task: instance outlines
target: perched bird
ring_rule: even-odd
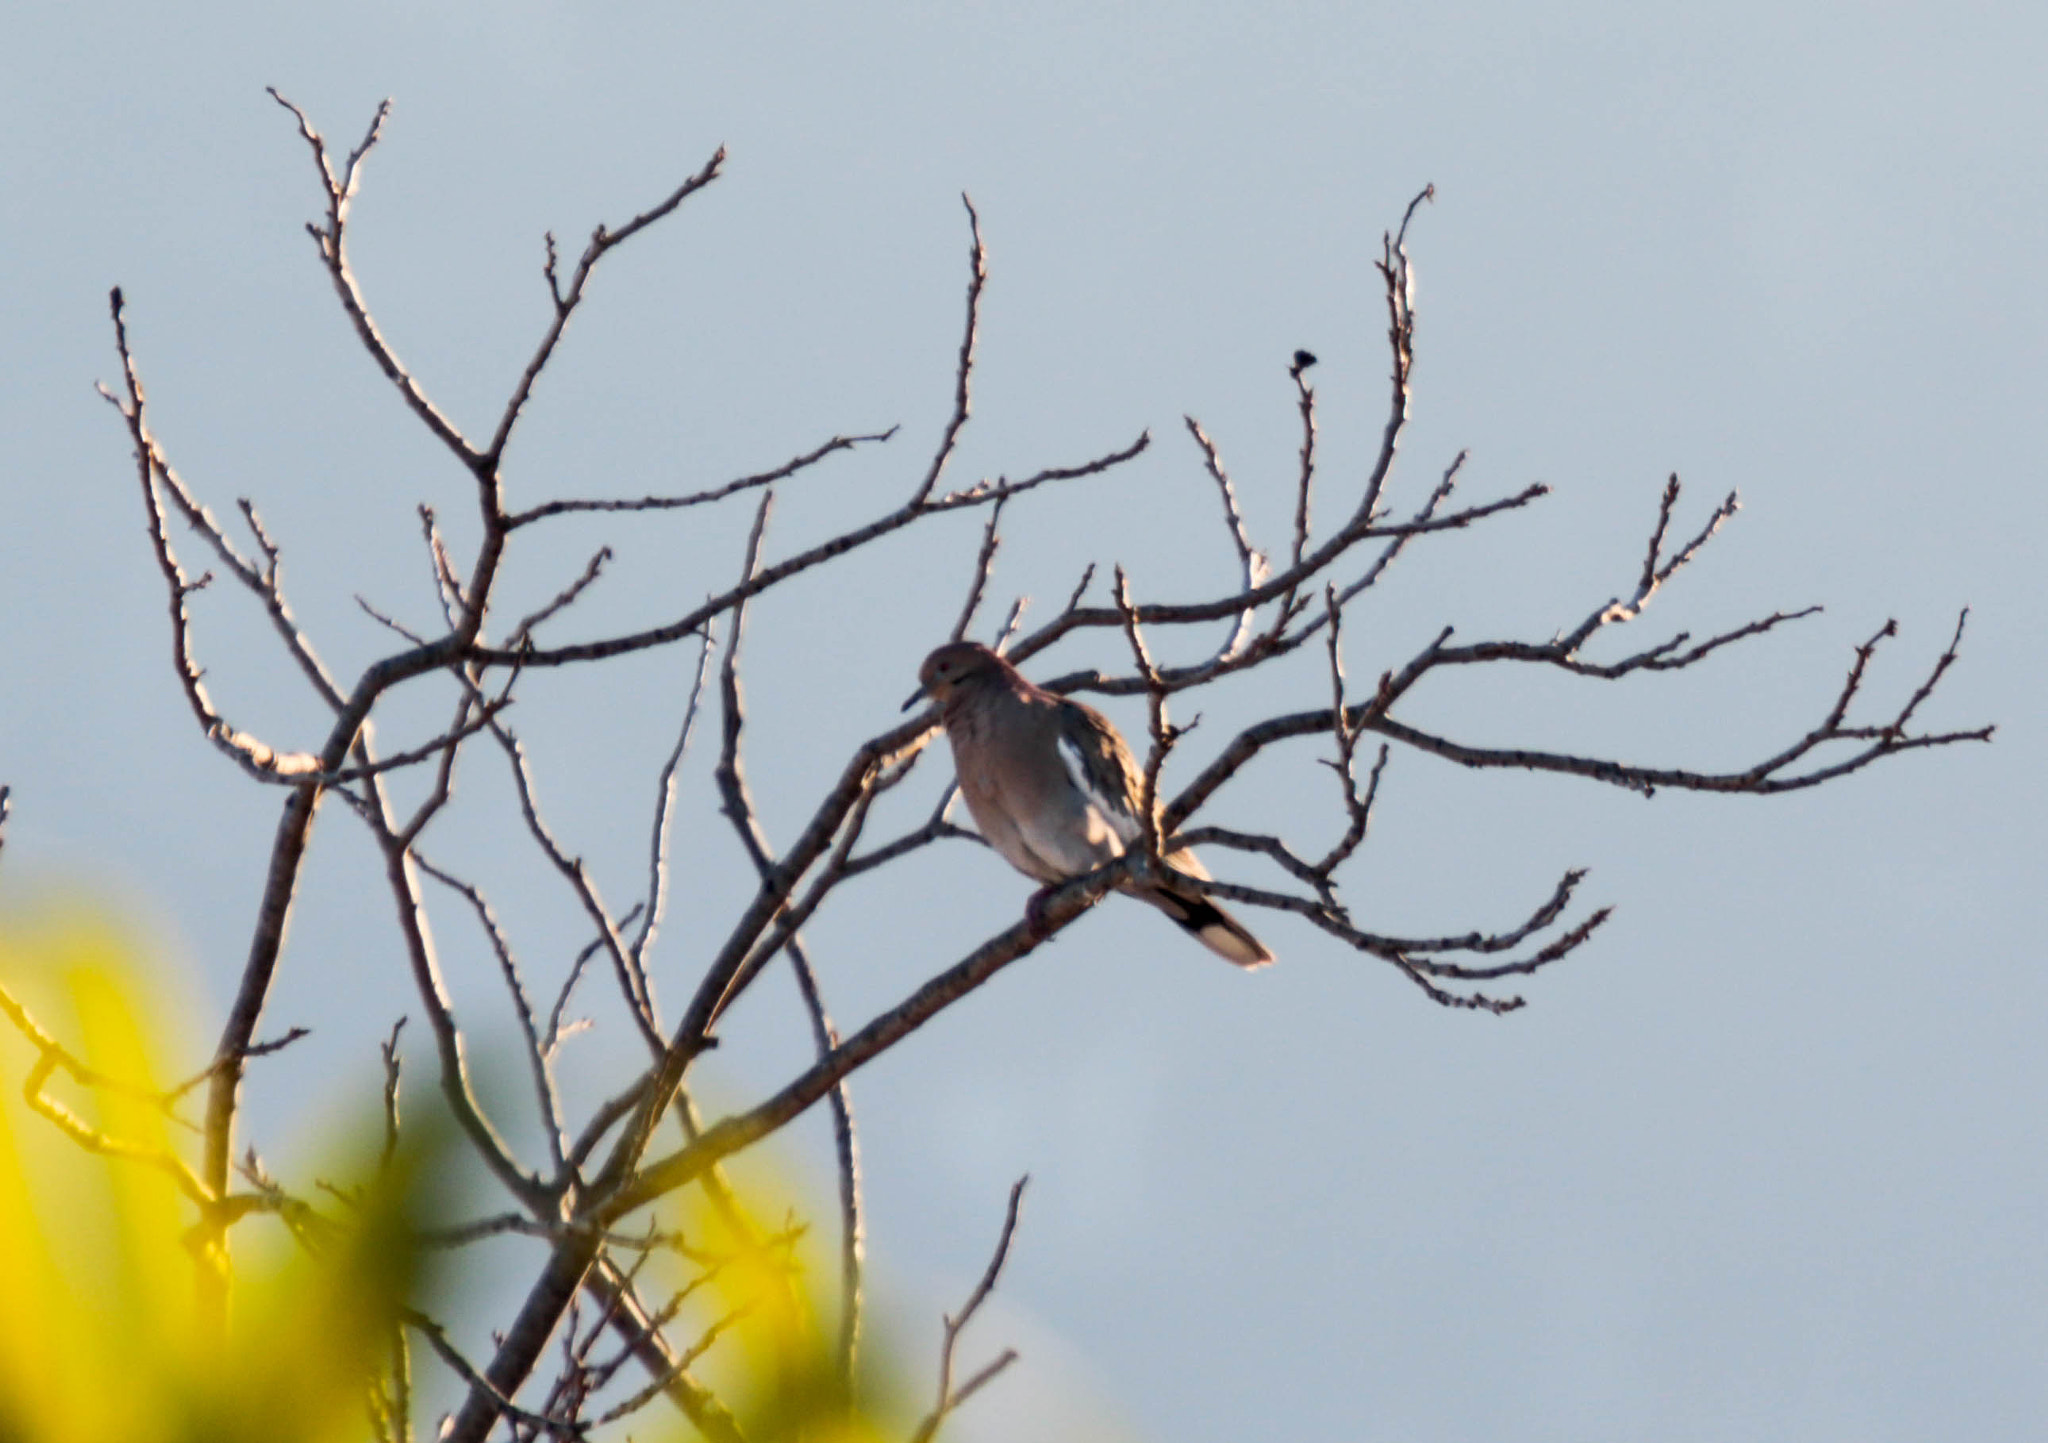
[[[920,685],[904,709],[927,697],[938,704],[954,757],[960,790],[985,840],[1019,871],[1050,888],[1123,854],[1141,840],[1142,770],[1113,724],[1097,711],[1033,685],[999,654],[975,642],[953,642],[933,651],[920,668]],[[1207,881],[1208,873],[1190,851],[1183,849],[1165,858],[1170,876],[1162,881],[1126,881],[1121,889],[1157,907],[1213,951],[1243,968],[1258,968],[1273,961],[1273,954],[1233,916],[1204,895],[1173,886],[1172,874]]]

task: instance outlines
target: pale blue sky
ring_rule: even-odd
[[[1687,479],[1686,521],[1739,487],[1745,511],[1639,625],[1647,638],[1820,601],[1827,613],[1689,677],[1630,685],[1463,678],[1420,699],[1416,715],[1476,741],[1568,745],[1699,767],[1754,760],[1817,720],[1856,641],[1898,616],[1868,697],[1895,705],[1973,605],[1970,638],[1926,723],[2001,726],[1995,746],[1908,756],[1822,791],[1773,800],[1628,795],[1396,756],[1349,895],[1388,931],[1437,932],[1513,922],[1571,865],[1618,919],[1506,1020],[1441,1013],[1397,976],[1283,920],[1264,923],[1281,965],[1241,977],[1133,906],[1110,905],[858,1079],[878,1281],[903,1348],[927,1368],[939,1310],[972,1284],[1016,1172],[1035,1177],[1024,1233],[979,1346],[1019,1340],[1027,1357],[958,1424],[961,1439],[1842,1440],[2033,1437],[2048,1398],[2048,1124],[2043,1123],[2043,395],[2048,376],[2048,20],[2016,6],[738,5],[224,5],[19,8],[0,42],[0,515],[0,778],[16,788],[5,890],[68,876],[108,889],[172,932],[199,997],[232,985],[278,803],[201,742],[175,686],[124,433],[90,385],[115,373],[103,298],[122,284],[161,439],[216,510],[253,495],[283,545],[297,610],[344,675],[384,645],[351,596],[427,616],[412,506],[432,500],[466,543],[465,484],[359,351],[302,232],[317,190],[274,83],[346,146],[386,94],[397,106],[353,218],[356,265],[392,341],[459,422],[492,416],[545,319],[539,236],[624,220],[727,144],[727,177],[606,265],[507,471],[518,496],[687,489],[772,464],[836,432],[904,425],[898,441],[787,488],[769,544],[779,551],[890,504],[912,484],[948,411],[972,192],[992,253],[976,405],[956,474],[1020,473],[1155,434],[1153,452],[1115,479],[1013,508],[996,591],[1056,606],[1086,560],[1119,561],[1157,598],[1224,585],[1230,560],[1180,415],[1199,415],[1230,461],[1261,542],[1281,541],[1295,441],[1287,356],[1315,350],[1329,495],[1350,496],[1383,420],[1384,324],[1370,260],[1411,194],[1437,184],[1411,238],[1420,280],[1416,416],[1393,497],[1411,503],[1462,446],[1474,497],[1551,482],[1540,509],[1411,553],[1377,605],[1349,619],[1355,675],[1372,675],[1438,629],[1544,638],[1630,582],[1665,473]],[[771,833],[783,841],[850,746],[885,725],[957,606],[975,526],[963,519],[761,607],[754,624],[752,769]],[[374,1037],[412,1003],[360,829],[337,807],[324,816],[273,1019],[320,1033],[265,1074],[252,1137],[285,1164],[297,1104],[374,1087]],[[617,900],[636,889],[646,804],[691,657],[537,680],[519,709],[557,825]],[[820,919],[813,933],[829,1000],[852,1025],[1015,916],[1028,886],[985,852],[956,845]],[[579,524],[512,573],[516,597],[549,596],[599,539],[622,544],[575,635],[668,618],[731,574],[745,522],[738,513],[641,528]],[[242,726],[300,746],[320,719],[255,612],[221,590],[197,606],[213,691]],[[436,853],[491,883],[538,970],[578,941],[573,908],[498,821],[450,827]],[[708,800],[699,757],[663,985],[679,998],[745,869]],[[768,990],[736,1014],[714,1093],[741,1102],[784,1075],[809,1046],[788,995]],[[1218,820],[1335,828],[1307,757],[1239,782]],[[511,1021],[462,917],[440,922],[466,1019],[506,1058]],[[828,1157],[814,1118],[780,1156],[824,1200]],[[1220,699],[1203,731],[1220,738],[1262,698]],[[477,758],[476,804],[497,805],[500,770]],[[387,738],[441,714],[397,706]]]

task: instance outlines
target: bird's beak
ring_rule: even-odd
[[[928,693],[925,686],[920,685],[908,698],[899,710],[906,712],[922,701],[928,700]]]

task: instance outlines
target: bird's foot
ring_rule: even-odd
[[[1026,903],[1025,920],[1029,934],[1034,941],[1041,941],[1051,934],[1051,925],[1045,914],[1047,902],[1056,885],[1048,885],[1033,893]]]

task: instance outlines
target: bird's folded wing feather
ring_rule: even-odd
[[[1059,752],[1072,781],[1127,846],[1142,834],[1140,811],[1142,774],[1130,750],[1111,722],[1093,709],[1070,701],[1061,701],[1059,715]]]

